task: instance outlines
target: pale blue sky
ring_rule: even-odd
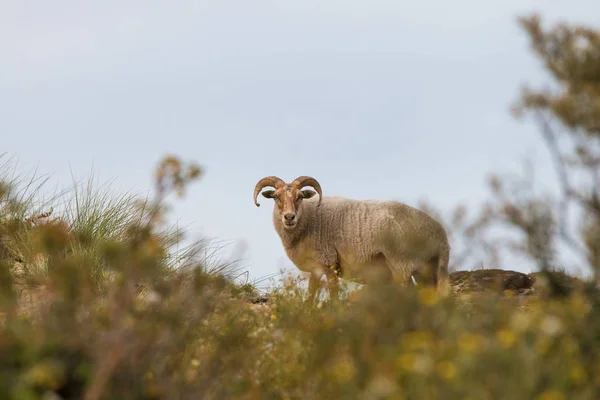
[[[246,242],[245,265],[256,278],[291,266],[271,223],[272,202],[263,198],[259,209],[252,202],[252,188],[262,176],[274,174],[288,181],[300,175],[312,175],[320,181],[325,195],[398,200],[413,204],[424,198],[445,211],[460,202],[477,205],[489,194],[484,182],[488,173],[513,168],[527,155],[539,160],[541,178],[550,179],[546,155],[534,127],[515,121],[507,111],[523,83],[545,83],[540,65],[528,49],[528,41],[516,22],[517,16],[539,10],[547,23],[563,20],[597,23],[597,1],[511,0],[481,2],[474,0],[402,2],[378,0],[362,1],[233,1],[125,2],[112,0],[94,3],[2,0],[0,6],[0,151],[17,156],[22,167],[38,166],[40,173],[52,174],[52,181],[67,186],[71,181],[71,169],[82,178],[93,168],[102,180],[116,178],[116,188],[147,191],[155,163],[167,152],[200,162],[206,175],[192,187],[187,198],[176,206],[177,219],[191,228],[192,234]]]

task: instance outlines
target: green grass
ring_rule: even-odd
[[[77,240],[69,240],[63,253],[83,259],[90,263],[90,274],[97,290],[104,291],[113,274],[106,266],[101,255],[102,245],[108,242],[122,243],[131,239],[130,235],[139,233],[144,229],[151,230],[157,246],[164,250],[161,254],[161,267],[167,274],[181,268],[200,266],[206,274],[223,274],[233,281],[242,278],[248,273],[241,271],[236,260],[231,261],[219,259],[219,254],[227,244],[204,239],[184,243],[186,231],[175,224],[166,224],[163,220],[165,212],[163,204],[149,197],[130,192],[118,192],[110,182],[100,183],[93,173],[87,180],[77,180],[74,176],[71,186],[65,189],[51,191],[48,186],[49,177],[37,175],[37,171],[23,173],[12,157],[0,164],[0,219],[1,225],[0,248],[2,257],[12,261],[18,261],[16,274],[22,284],[37,286],[48,276],[52,265],[46,262],[46,249],[40,250],[36,228],[60,225]]]

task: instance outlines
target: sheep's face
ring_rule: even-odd
[[[296,187],[290,185],[286,185],[274,190],[269,190],[262,192],[263,197],[273,199],[275,203],[275,211],[281,220],[282,224],[285,229],[293,229],[297,224],[302,214],[302,200],[310,198],[317,194],[315,191],[309,190],[301,190]]]

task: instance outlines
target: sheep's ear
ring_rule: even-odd
[[[312,197],[317,194],[315,191],[311,190],[302,190],[303,197],[304,199],[308,199]]]
[[[275,192],[274,190],[268,190],[261,193],[264,197],[268,199],[272,199]]]

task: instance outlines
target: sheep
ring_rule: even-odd
[[[260,208],[257,198],[263,188],[272,186],[275,190],[262,191],[263,197],[274,200],[273,223],[287,255],[299,270],[310,273],[308,288],[308,299],[314,302],[322,276],[326,275],[330,298],[337,301],[339,294],[338,277],[363,284],[383,280],[405,285],[410,283],[415,276],[426,284],[434,285],[439,295],[446,296],[449,292],[449,281],[448,266],[450,250],[446,232],[441,224],[423,211],[395,201],[357,200],[334,196],[323,197],[320,183],[311,176],[300,176],[289,184],[275,176],[267,176],[257,183],[254,190],[254,204]],[[317,191],[303,189],[310,186]],[[313,197],[318,193],[318,201]]]

